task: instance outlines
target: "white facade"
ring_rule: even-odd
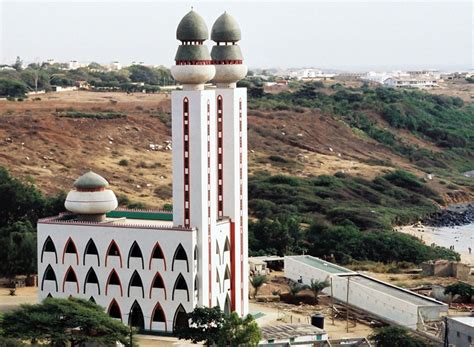
[[[385,79],[382,83],[386,86],[394,88],[429,88],[438,87],[438,81],[433,78],[401,78],[391,77]]]
[[[104,188],[108,185],[105,179],[93,173],[85,174],[75,182],[76,189],[68,194],[67,203],[68,213],[38,221],[38,270],[40,285],[40,298],[77,296],[92,300],[104,307],[111,316],[144,330],[172,332],[177,325],[188,324],[186,314],[196,306],[219,307],[225,312],[235,311],[242,316],[248,314],[247,159],[247,107],[246,88],[235,88],[235,82],[219,85],[217,89],[204,90],[204,83],[212,79],[216,70],[211,60],[179,61],[172,69],[173,77],[183,84],[183,90],[172,92],[173,194],[173,212],[113,210],[116,206],[109,201],[113,192]],[[183,48],[200,49],[194,42],[202,44],[201,35],[195,40],[186,36],[190,32],[184,31]],[[225,65],[224,70],[238,71],[232,77],[242,78],[248,70],[242,65]],[[200,19],[192,12],[183,18],[191,18],[195,25]],[[196,25],[200,31],[203,25]]]
[[[349,296],[348,303],[385,320],[394,323],[416,330],[421,320],[426,321],[439,320],[442,312],[447,312],[449,306],[438,301],[409,291],[327,262],[317,258],[305,255],[285,257],[285,277],[309,285],[311,280],[332,281],[332,292],[335,299],[346,303]],[[322,291],[330,296],[331,288],[329,287]]]
[[[447,340],[448,346],[458,347],[467,346],[474,346],[474,316],[458,316],[456,317],[447,317],[446,323],[447,327]]]

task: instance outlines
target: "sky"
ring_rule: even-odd
[[[26,62],[40,62],[49,58],[64,62],[71,60],[86,62],[94,61],[106,64],[116,60],[125,65],[133,61],[142,61],[146,64],[172,66],[178,42],[175,37],[175,31],[180,19],[192,8],[203,16],[210,30],[215,19],[226,10],[240,23],[242,31],[241,45],[246,64],[253,68],[266,68],[313,67],[356,71],[429,68],[447,70],[473,69],[473,3],[469,1],[460,2],[446,1],[330,1],[219,1],[81,1],[44,1],[0,0],[0,63],[12,63],[18,55]]]

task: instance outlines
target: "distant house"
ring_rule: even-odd
[[[54,92],[61,92],[72,91],[77,90],[77,87],[73,86],[51,86],[51,90]]]
[[[447,317],[446,323],[447,333],[447,343],[451,346],[473,346],[474,340],[474,316],[459,316],[457,317]]]
[[[433,78],[424,78],[402,77],[389,77],[382,81],[384,86],[395,88],[418,88],[418,89],[438,87],[438,81]]]
[[[315,342],[328,340],[328,335],[325,331],[310,324],[286,324],[282,325],[275,325],[263,327],[261,328],[262,338],[258,346],[265,346],[280,347],[296,345],[300,347],[309,346],[307,347],[313,346]]]

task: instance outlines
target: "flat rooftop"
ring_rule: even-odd
[[[419,306],[423,306],[444,305],[444,304],[433,299],[425,297],[410,291],[388,284],[388,283],[377,280],[370,277],[358,274],[348,275],[350,282],[354,282],[379,291],[383,293],[413,304]]]
[[[341,274],[354,273],[352,270],[342,267],[312,256],[306,255],[300,256],[288,256],[288,258],[299,261],[303,263],[316,268],[332,274]]]
[[[474,316],[463,316],[449,317],[449,316],[447,317],[451,320],[453,320],[468,326],[472,328],[474,328]]]
[[[311,336],[325,334],[325,331],[312,325],[308,324],[285,324],[283,325],[277,325],[261,327],[262,336],[264,340],[276,340],[294,338],[302,336]]]

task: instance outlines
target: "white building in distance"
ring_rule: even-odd
[[[238,23],[226,12],[217,19],[212,28],[211,39],[217,43],[210,54],[203,42],[210,37],[205,22],[196,12],[190,11],[181,21],[177,29],[177,39],[181,42],[175,58],[176,65],[172,67],[172,74],[183,86],[181,91],[172,91],[173,188],[173,212],[129,210],[117,210],[117,201],[106,180],[92,171],[75,180],[75,189],[68,194],[65,205],[68,212],[38,221],[38,270],[40,285],[39,298],[74,296],[92,300],[104,307],[111,316],[145,331],[173,332],[175,327],[189,324],[185,313],[192,311],[196,306],[219,307],[226,312],[236,311],[241,316],[248,314],[247,165],[247,109],[246,88],[236,88],[236,82],[245,77],[247,70],[237,43],[242,38]],[[203,85],[209,81],[215,84],[215,88],[206,90]]]

